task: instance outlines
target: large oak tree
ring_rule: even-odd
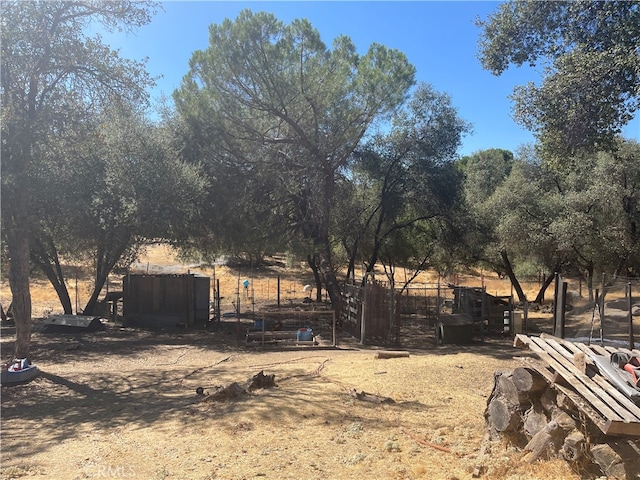
[[[93,20],[107,29],[131,29],[147,23],[154,8],[151,3],[127,1],[40,2],[2,1],[1,57],[2,129],[2,232],[9,258],[9,277],[17,335],[14,354],[16,358],[28,358],[31,335],[31,302],[29,284],[30,239],[33,221],[31,179],[34,172],[47,153],[50,142],[73,135],[73,126],[82,121],[82,117],[116,95],[129,102],[135,103],[147,100],[145,89],[151,82],[141,63],[124,60],[102,43],[99,35],[89,39],[84,32]]]
[[[485,20],[478,22],[482,30],[479,46],[479,57],[484,68],[499,76],[511,66],[527,64],[541,67],[543,78],[539,86],[531,82],[516,88],[512,97],[515,102],[514,115],[516,120],[533,131],[540,142],[546,157],[557,160],[586,151],[613,149],[622,126],[629,122],[640,106],[640,1],[603,1],[581,0],[569,1],[527,0],[506,2]]]

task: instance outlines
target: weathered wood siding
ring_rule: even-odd
[[[210,285],[208,277],[197,277],[191,273],[182,275],[126,275],[123,280],[123,313],[126,322],[148,326],[174,326],[178,324],[192,325],[197,322],[206,322],[209,317],[209,299]]]

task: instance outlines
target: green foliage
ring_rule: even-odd
[[[351,222],[358,228],[345,229],[343,243],[351,258],[350,273],[354,270],[356,259],[362,259],[368,271],[372,271],[377,261],[381,260],[390,266],[413,266],[422,270],[428,266],[436,266],[436,252],[441,248],[446,232],[451,230],[460,196],[459,175],[452,162],[463,135],[470,127],[458,117],[448,95],[436,92],[430,85],[420,84],[405,107],[394,116],[390,133],[377,135],[354,156],[352,167],[352,196],[345,199],[353,215]]]
[[[78,203],[87,200],[86,193],[90,191],[92,179],[100,170],[83,170],[74,159],[90,157],[94,144],[86,138],[95,115],[114,102],[137,106],[146,103],[146,86],[153,84],[142,63],[126,60],[103,44],[99,36],[87,38],[84,33],[91,22],[98,22],[106,29],[132,29],[148,22],[155,8],[151,2],[84,2],[4,1],[2,5],[2,31],[1,74],[3,106],[0,122],[2,126],[2,210],[3,237],[9,250],[12,294],[21,301],[16,314],[17,337],[16,348],[26,357],[30,339],[29,252],[30,241],[34,248],[33,259],[51,267],[46,273],[60,294],[65,290],[56,243],[63,243],[64,254],[79,255],[84,247],[83,237],[77,238]],[[93,206],[92,202],[81,203],[83,208]],[[115,180],[113,176],[105,175],[106,182]],[[125,191],[122,206],[127,208]]]
[[[489,149],[477,152],[470,156],[462,158],[458,163],[466,178],[466,186],[465,193],[467,201],[472,205],[476,205],[485,201],[490,197],[498,186],[502,184],[509,175],[514,161],[513,155],[510,151],[499,149]]]
[[[374,121],[389,116],[405,98],[414,80],[414,70],[402,53],[377,44],[372,44],[364,55],[358,55],[349,37],[339,36],[329,50],[308,20],[295,20],[287,26],[268,13],[245,10],[236,19],[210,26],[210,41],[207,50],[194,52],[181,88],[174,93],[177,110],[189,129],[184,133],[190,140],[190,157],[204,164],[211,178],[209,201],[212,215],[199,236],[201,248],[251,250],[297,244],[322,257],[319,263],[327,275],[332,275],[330,221],[336,200],[336,182],[349,157]]]
[[[615,275],[634,275],[638,273],[640,264],[638,229],[640,218],[638,195],[640,183],[640,151],[637,142],[621,142],[616,149],[616,153],[602,152],[581,156],[579,161],[573,161],[573,170],[559,172],[531,156],[531,150],[525,150],[514,160],[509,173],[483,201],[469,202],[470,210],[476,218],[476,227],[471,236],[482,248],[478,251],[483,262],[501,273],[505,258],[509,259],[516,274],[530,273],[531,268],[540,268],[547,273],[558,272],[585,273],[591,277],[597,272],[609,272]],[[478,166],[477,175],[466,177],[465,184],[467,199],[482,198],[468,191],[475,192],[474,179],[481,175],[483,162],[478,161],[477,154],[467,159],[467,171],[472,172]]]
[[[511,1],[500,5],[497,11],[484,21],[477,23],[483,29],[479,45],[479,56],[482,66],[498,76],[512,65],[542,65],[544,78],[540,85],[529,83],[516,88],[512,98],[515,103],[514,116],[519,123],[534,131],[541,144],[545,157],[550,160],[561,161],[582,151],[611,150],[622,126],[632,119],[640,104],[640,3],[636,1],[593,2],[589,0],[565,1]]]

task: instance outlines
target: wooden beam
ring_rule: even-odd
[[[378,351],[375,355],[376,360],[377,359],[381,359],[402,358],[406,358],[410,357],[410,353],[406,351]]]

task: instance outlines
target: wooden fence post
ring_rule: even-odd
[[[366,275],[363,282],[362,291],[362,297],[361,320],[361,327],[360,336],[361,334],[360,344],[365,345],[366,325],[366,311],[367,289],[368,291],[367,284],[367,280]]]
[[[632,295],[631,282],[628,282],[627,287],[627,296],[628,318],[629,340],[629,350],[633,350],[635,346],[634,337],[633,325],[632,304]]]

